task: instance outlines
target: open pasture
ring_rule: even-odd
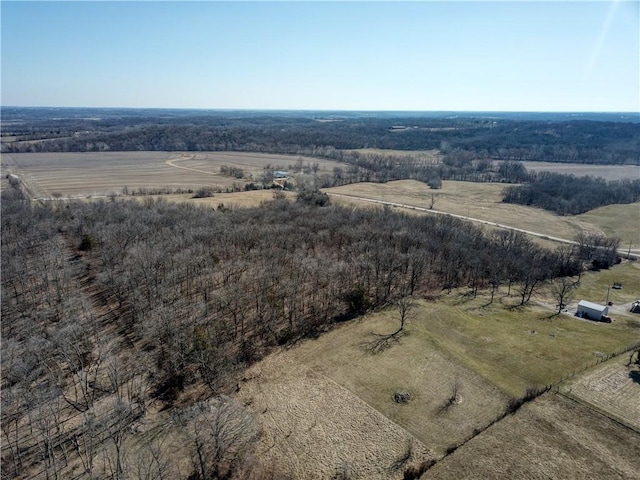
[[[597,165],[574,163],[542,162],[532,161],[527,161],[522,163],[528,171],[532,172],[547,171],[562,174],[571,174],[577,176],[590,176],[603,178],[609,181],[627,179],[640,179],[640,166],[635,165]]]
[[[183,203],[187,202],[195,205],[204,206],[215,209],[220,207],[231,208],[257,207],[264,202],[273,200],[275,191],[267,188],[262,190],[252,190],[240,192],[222,193],[216,193],[212,197],[200,198],[193,198],[193,194],[152,195],[151,198],[165,200],[171,202]],[[278,193],[291,200],[295,200],[295,192],[285,191],[278,191]],[[127,198],[143,201],[149,196],[134,196]]]
[[[393,308],[360,319],[326,334],[317,341],[307,342],[291,352],[301,362],[334,381],[405,429],[439,454],[443,454],[447,447],[471,435],[474,429],[481,428],[498,416],[509,398],[494,385],[460,362],[445,349],[440,348],[428,331],[432,305],[420,303],[402,336],[387,349],[373,354],[366,346],[379,335],[389,334],[399,327],[399,313]],[[394,392],[408,392],[412,399],[405,404],[395,403]],[[458,388],[455,402],[448,404],[449,397],[453,395],[454,388]]]
[[[440,462],[422,476],[422,480],[467,479],[560,479],[626,479],[637,478],[640,471],[640,438],[637,433],[584,406],[559,394],[547,394],[523,406],[516,414],[508,416],[486,430]]]
[[[502,194],[505,184],[450,181],[442,181],[442,189],[431,189],[427,184],[414,180],[400,180],[382,184],[370,183],[361,183],[325,189],[326,193],[334,193],[398,203],[425,208],[429,208],[433,200],[433,210],[454,214],[487,221],[491,221],[514,227],[543,233],[562,238],[572,238],[583,229],[599,231],[598,227],[584,223],[573,217],[561,217],[545,210],[502,202]]]
[[[3,172],[16,174],[22,178],[31,194],[37,198],[48,197],[57,192],[64,197],[97,196],[122,192],[124,185],[131,189],[158,189],[167,187],[171,189],[210,187],[229,188],[235,183],[246,183],[263,172],[265,167],[273,169],[287,169],[300,159],[303,167],[317,163],[319,172],[328,171],[341,164],[332,161],[286,155],[232,152],[200,152],[196,153],[164,152],[102,152],[98,153],[62,153],[6,154],[2,156]],[[244,180],[220,174],[220,169],[223,165],[241,168],[245,173]]]
[[[621,239],[621,249],[627,249],[631,243],[631,250],[637,252],[640,248],[640,203],[636,202],[631,204],[623,204],[602,206],[586,213],[575,216],[574,218],[586,224],[597,225],[604,234],[610,237],[617,237]]]
[[[432,453],[416,438],[321,372],[316,371],[301,363],[294,351],[284,351],[270,356],[250,368],[245,374],[237,396],[259,419],[263,432],[256,454],[266,464],[277,465],[283,470],[280,478],[289,478],[297,480],[339,478],[366,479],[401,479],[404,468],[433,457]]]

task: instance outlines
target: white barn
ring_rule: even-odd
[[[588,318],[592,320],[600,321],[602,317],[608,315],[608,306],[599,305],[585,300],[581,300],[578,304],[576,316],[583,318]]]

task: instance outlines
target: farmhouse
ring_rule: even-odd
[[[604,306],[590,302],[585,300],[581,300],[578,304],[576,316],[583,318],[587,318],[593,320],[600,321],[602,317],[607,315],[608,311],[608,306]]]

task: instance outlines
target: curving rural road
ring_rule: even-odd
[[[494,222],[437,210],[400,203],[392,202],[369,198],[352,195],[324,192],[331,196],[356,199],[371,203],[385,205],[430,213],[432,214],[445,215],[477,223],[491,226],[507,230],[515,231],[527,234],[535,237],[560,243],[576,245],[579,244],[575,241],[551,236],[541,233],[522,229]],[[618,254],[625,256],[629,254],[627,249],[619,249]],[[640,254],[630,253],[629,256],[635,258],[639,258]]]

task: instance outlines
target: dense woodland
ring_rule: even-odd
[[[575,215],[583,213],[604,205],[615,204],[626,204],[640,201],[640,179],[615,181],[608,182],[601,178],[588,177],[576,177],[572,175],[565,175],[549,172],[530,173],[527,184],[516,186],[510,186],[505,189],[503,201],[509,203],[515,203],[543,208],[554,212],[560,215]]]
[[[616,243],[602,245],[597,238],[585,238],[580,249],[567,247],[550,252],[534,245],[524,235],[513,232],[486,233],[472,224],[444,216],[406,216],[387,210],[373,211],[331,206],[320,192],[303,192],[295,203],[277,197],[258,208],[215,210],[160,201],[69,203],[34,206],[16,188],[2,192],[2,427],[3,437],[2,470],[5,477],[69,478],[72,467],[79,478],[267,478],[271,467],[258,465],[249,458],[257,433],[254,419],[226,394],[239,382],[244,368],[273,349],[322,332],[336,323],[409,296],[428,297],[466,286],[473,295],[479,288],[505,286],[525,305],[543,282],[557,276],[574,275],[581,269],[580,257],[600,256],[605,267],[614,262]],[[163,461],[166,444],[137,442],[136,429],[150,410],[165,410],[164,425],[181,442],[190,461],[188,468]]]

